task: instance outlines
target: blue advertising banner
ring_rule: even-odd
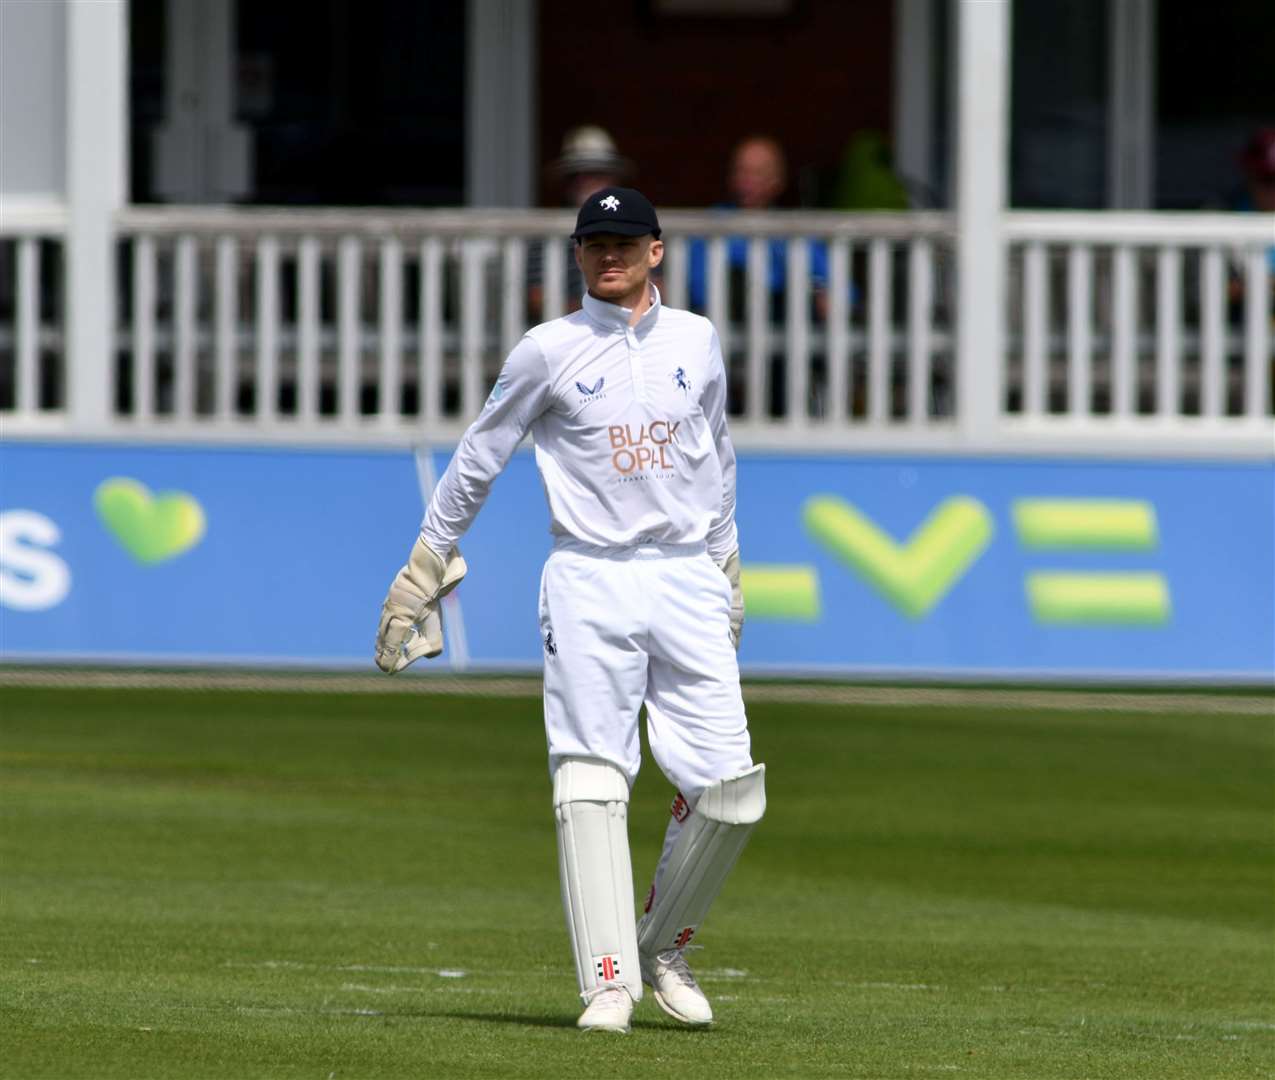
[[[739,514],[748,618],[740,659],[745,671],[863,675],[1269,681],[1275,678],[1275,467],[1267,463],[1198,463],[743,454],[739,465]],[[378,452],[0,443],[0,656],[8,660],[368,665],[380,601],[411,545],[428,491],[450,452]],[[449,651],[424,669],[539,667],[542,657],[535,611],[540,569],[550,545],[543,494],[531,454],[519,453],[509,465],[463,545],[471,573],[448,604]]]
[[[0,445],[0,653],[5,658],[92,658],[124,661],[348,664],[370,660],[380,603],[420,523],[421,499],[411,454],[8,443]]]

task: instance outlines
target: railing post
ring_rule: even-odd
[[[68,411],[76,430],[103,428],[111,411],[115,344],[115,215],[126,200],[127,128],[126,124],[127,6],[124,0],[70,0],[67,6],[67,96],[66,187],[69,210],[67,253],[67,300],[68,322],[67,375]]]
[[[957,225],[958,270],[957,369],[957,406],[960,429],[968,440],[985,440],[999,423],[1003,406],[1005,259],[1003,227],[1007,183],[1010,0],[957,0],[958,48]]]

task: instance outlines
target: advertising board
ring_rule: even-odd
[[[904,677],[1269,681],[1275,678],[1275,468],[1270,463],[742,454],[737,503],[748,619],[740,656],[745,672]],[[11,661],[371,666],[371,647],[381,598],[408,551],[433,480],[446,466],[450,451],[372,451],[9,443],[0,445],[0,657]],[[551,545],[543,494],[531,453],[516,454],[462,546],[471,571],[448,607],[449,650],[425,670],[539,668],[542,658],[536,616],[540,568]]]

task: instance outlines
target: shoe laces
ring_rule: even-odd
[[[693,989],[698,989],[697,983],[693,974],[690,969],[684,954],[687,951],[702,948],[697,945],[689,945],[679,949],[671,949],[657,954],[656,959],[675,975],[686,986]]]
[[[619,1007],[626,1003],[629,998],[628,991],[623,987],[613,984],[603,984],[594,990],[587,1003],[589,1006],[600,1004],[604,1007]]]

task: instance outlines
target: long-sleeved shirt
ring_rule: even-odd
[[[735,458],[725,416],[726,382],[719,342],[712,324],[701,316],[663,306],[653,286],[651,308],[630,328],[631,311],[586,295],[582,310],[530,329],[510,353],[480,414],[467,431],[432,496],[421,528],[424,541],[443,556],[469,528],[495,480],[529,429],[549,507],[552,533],[602,548],[652,543],[706,543],[710,555],[720,563],[735,549]]]

